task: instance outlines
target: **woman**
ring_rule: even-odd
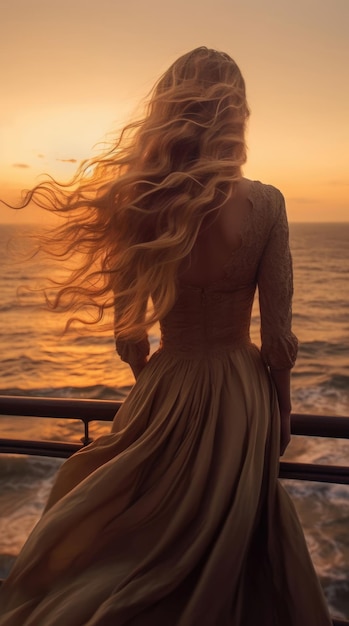
[[[179,58],[156,84],[144,119],[128,127],[109,153],[81,168],[69,189],[47,181],[27,195],[39,205],[67,215],[66,223],[44,244],[54,254],[68,258],[77,251],[80,261],[65,285],[60,285],[52,308],[65,309],[86,322],[97,321],[115,309],[114,327],[117,349],[122,359],[130,364],[137,381],[114,420],[111,435],[104,436],[68,460],[59,473],[44,514],[25,545],[1,593],[2,625],[69,626],[155,625],[212,626],[327,626],[331,623],[294,508],[277,479],[279,454],[283,454],[290,439],[290,371],[296,358],[297,341],[291,331],[292,272],[283,195],[273,187],[244,179],[241,170],[246,154],[244,134],[248,112],[243,77],[230,56],[202,47]],[[257,284],[260,297],[262,352],[250,342],[249,331],[252,304]],[[162,345],[149,360],[148,328],[160,319]]]

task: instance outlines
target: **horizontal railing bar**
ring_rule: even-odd
[[[316,464],[280,461],[280,478],[312,481],[317,482],[324,482],[340,484],[349,484],[349,466],[320,465]],[[65,442],[5,439],[0,439],[0,453],[15,454],[26,454],[40,456],[67,458],[82,448],[82,444]]]
[[[342,466],[292,462],[281,461],[279,474],[280,478],[288,479],[303,480],[341,484],[349,484],[349,466]]]
[[[67,458],[84,447],[83,445],[77,443],[35,440],[24,440],[0,438],[0,453],[13,454],[22,454],[36,456],[45,456],[63,458]]]
[[[106,400],[83,399],[69,398],[51,398],[24,396],[0,396],[0,414],[5,415],[36,417],[68,419],[79,419],[85,421],[112,421],[122,402]]]
[[[291,430],[292,434],[297,435],[337,438],[349,439],[349,417],[345,416],[337,416],[317,415],[292,413],[291,418]]]
[[[48,398],[25,396],[0,396],[0,414],[4,415],[68,419],[79,419],[85,422],[96,421],[111,421],[123,403],[119,401],[87,399]],[[343,416],[314,415],[293,413],[291,419],[291,426],[292,434],[297,435],[343,438],[349,438],[349,417]]]

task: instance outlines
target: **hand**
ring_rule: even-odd
[[[280,415],[280,456],[283,455],[291,439],[290,426],[291,406],[290,383],[290,370],[285,369],[283,370],[279,370],[271,369],[270,371],[272,379],[274,383],[277,395]]]
[[[284,412],[280,410],[280,456],[283,456],[291,440],[291,422],[290,418],[291,416],[290,411]]]

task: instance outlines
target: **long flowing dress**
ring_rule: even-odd
[[[279,416],[276,393],[267,368],[283,369],[293,367],[298,343],[291,331],[292,269],[288,243],[287,220],[282,195],[273,187],[252,182],[249,195],[250,207],[242,228],[242,245],[234,251],[221,279],[204,288],[180,284],[175,306],[161,322],[161,342],[159,350],[151,357],[114,420],[111,434],[101,437],[66,461],[60,470],[44,514],[24,546],[0,594],[0,626],[257,626],[329,626],[331,622],[294,507],[278,480],[279,458]],[[252,305],[257,284],[260,298],[262,351],[251,343],[249,332]],[[120,346],[122,359],[129,360],[132,353],[147,354],[148,344],[146,336],[142,342]]]

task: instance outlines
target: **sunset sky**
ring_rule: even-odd
[[[247,138],[249,150],[245,176],[277,185],[286,197],[290,221],[349,221],[349,0],[132,0],[0,0],[1,89],[0,94],[0,198],[16,202],[21,188],[34,185],[43,171],[62,179],[70,177],[81,159],[96,154],[96,144],[128,118],[159,76],[178,56],[199,45],[204,45],[228,52],[239,64],[246,80],[249,104],[252,111]],[[42,220],[41,214],[29,209],[18,214],[0,204],[0,222]]]

